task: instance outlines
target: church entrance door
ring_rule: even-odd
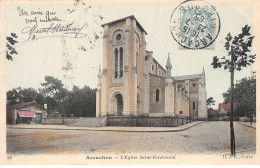
[[[123,99],[121,94],[117,94],[115,95],[116,101],[116,105],[117,107],[116,108],[118,116],[122,116],[123,108]]]

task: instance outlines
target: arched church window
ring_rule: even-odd
[[[193,110],[197,109],[196,108],[196,106],[194,105],[196,105],[194,101],[193,103]]]
[[[156,102],[159,102],[159,96],[160,92],[159,89],[156,89]]]
[[[120,51],[120,77],[124,76],[123,75],[123,50],[121,46]]]
[[[116,79],[118,76],[118,50],[116,47],[115,52],[115,75],[114,73]]]

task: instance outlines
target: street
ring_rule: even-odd
[[[230,152],[230,145],[229,122],[221,121],[205,122],[186,130],[178,132],[117,132],[95,131],[55,130],[33,129],[15,129],[7,128],[7,154],[34,154],[61,153],[90,154],[112,154],[155,153],[190,154],[198,153],[205,154],[224,154]],[[235,129],[236,147],[237,152],[248,152],[254,155],[256,144],[256,129],[250,128],[235,122],[234,125]]]

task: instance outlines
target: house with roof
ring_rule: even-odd
[[[155,58],[161,55],[154,55],[152,51],[146,50],[146,41],[145,37],[147,33],[135,17],[132,15],[127,17],[103,24],[103,51],[102,62],[97,77],[96,106],[96,117],[109,116],[137,116],[160,117],[183,116],[192,118],[195,120],[207,120],[206,91],[205,72],[203,67],[202,74],[197,74],[178,76],[172,76],[171,72],[172,66],[169,54],[164,68]]]
[[[225,112],[226,113],[231,111],[231,104],[230,103],[224,104],[226,103],[219,103],[218,106],[218,111],[221,112]],[[235,111],[236,107],[236,103],[233,103],[233,108]]]
[[[21,123],[32,124],[38,124],[42,123],[42,119],[47,117],[47,109],[46,109],[37,103],[35,102],[24,102],[16,104],[8,106],[7,105],[6,114],[6,120],[7,124],[17,124]]]
[[[226,112],[222,111],[215,110],[211,108],[209,108],[208,111],[208,120],[211,121],[222,121],[227,118],[226,114],[227,114]]]

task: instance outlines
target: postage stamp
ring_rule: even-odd
[[[220,18],[215,7],[201,0],[188,0],[183,2],[177,7],[176,7],[172,13],[170,21],[171,34],[175,41],[182,47],[188,49],[202,49],[206,48],[211,49],[213,48],[213,44],[215,40],[218,36],[221,27]]]

